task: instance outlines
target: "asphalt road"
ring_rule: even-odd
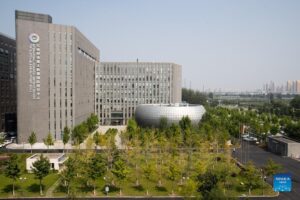
[[[282,165],[284,174],[285,173],[291,173],[292,177],[292,191],[290,192],[286,192],[282,193],[277,197],[271,199],[282,200],[300,200],[300,162],[287,157],[277,156],[279,155],[274,154],[263,149],[254,144],[251,144],[247,142],[243,141],[242,144],[241,148],[237,149],[233,154],[233,158],[234,157],[241,162],[244,163],[251,160],[257,167],[261,167],[265,165],[268,159],[270,158],[277,163]],[[267,199],[265,198],[253,198],[256,199]],[[271,184],[272,184],[270,179],[267,181]]]

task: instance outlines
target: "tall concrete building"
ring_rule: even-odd
[[[17,59],[17,94],[18,142],[26,142],[28,137],[32,131],[36,132],[38,141],[42,141],[48,133],[52,133],[55,139],[60,139],[63,130],[65,126],[71,127],[85,120],[90,114],[95,112],[95,71],[99,61],[99,50],[81,33],[75,27],[63,25],[52,24],[52,17],[48,15],[20,11],[16,11],[15,15],[16,25]]]
[[[300,94],[300,80],[296,80],[295,82],[296,88],[296,94]]]
[[[97,82],[96,87],[97,105],[96,109],[98,113],[101,124],[126,124],[128,119],[134,116],[136,106],[140,104],[165,104],[181,102],[181,66],[173,63],[162,63],[140,62],[101,62],[96,78]]]
[[[14,39],[6,35],[0,33],[0,132],[5,131],[9,132],[12,131],[16,132],[16,43]]]

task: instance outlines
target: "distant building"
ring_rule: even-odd
[[[68,159],[66,155],[62,153],[61,154],[57,153],[47,153],[42,155],[48,159],[49,159],[50,165],[50,169],[60,171],[61,169],[62,164]],[[33,163],[40,159],[40,154],[35,154],[26,159],[26,169],[28,172],[32,172],[33,168]]]
[[[286,92],[288,93],[292,93],[292,81],[290,80],[288,80],[286,86]]]
[[[95,72],[99,62],[99,50],[79,31],[75,27],[71,26],[52,24],[52,17],[48,15],[20,11],[16,11],[15,15],[16,25],[17,57],[17,103],[18,143],[26,142],[29,136],[32,131],[36,132],[38,141],[42,141],[48,133],[51,133],[55,139],[60,139],[65,126],[72,127],[86,120],[91,113],[95,113]]]
[[[97,75],[97,83],[96,87],[97,105],[96,109],[99,114],[100,124],[104,125],[107,124],[126,124],[128,119],[132,118],[134,116],[136,107],[140,104],[168,104],[181,102],[181,66],[173,63],[164,63],[140,62],[101,62],[99,71]]]
[[[300,143],[284,136],[268,136],[267,141],[268,150],[276,154],[283,156],[298,158],[300,158]]]
[[[0,33],[0,132],[4,131],[9,132],[16,132],[16,106],[17,108],[16,101],[16,44],[15,39]]]
[[[296,93],[299,94],[300,94],[300,80],[296,80],[295,82],[296,86]]]
[[[135,116],[135,118],[137,122],[140,126],[149,127],[159,127],[162,118],[166,118],[169,126],[174,123],[174,124],[178,124],[181,119],[186,116],[187,116],[191,119],[192,124],[197,125],[206,111],[204,107],[201,105],[196,105],[184,103],[178,103],[174,104],[144,104],[137,106]]]

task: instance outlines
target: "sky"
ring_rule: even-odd
[[[182,65],[182,86],[200,90],[215,89],[242,91],[260,89],[264,83],[272,81],[279,84],[284,83],[288,80],[300,80],[300,0],[209,0],[205,1],[197,0],[80,0],[2,0],[0,10],[0,31],[15,38],[15,31],[14,10],[20,10],[47,14],[51,15],[55,24],[74,25],[93,43],[100,49],[100,61],[134,61],[138,58],[140,62],[146,61],[157,62],[172,62]]]

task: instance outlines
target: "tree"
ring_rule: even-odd
[[[160,131],[165,131],[168,127],[168,119],[165,117],[161,117],[159,123],[159,127]]]
[[[70,187],[72,182],[76,176],[77,168],[76,164],[76,160],[74,158],[70,157],[66,162],[65,164],[65,168],[62,172],[61,174],[62,180],[66,183],[64,184],[67,188],[67,193],[69,196],[70,191]]]
[[[174,195],[174,189],[175,181],[178,180],[181,174],[181,171],[179,167],[175,162],[171,161],[168,166],[167,171],[167,178],[172,181],[172,195]]]
[[[188,130],[186,129],[191,129],[192,127],[191,121],[189,117],[187,116],[186,116],[182,117],[182,118],[179,122],[180,128],[184,131]]]
[[[65,149],[65,145],[69,142],[70,136],[70,130],[67,126],[65,127],[64,128],[63,134],[62,139],[63,137],[64,151]]]
[[[28,137],[28,141],[31,146],[31,154],[32,152],[32,147],[37,141],[36,133],[33,131],[32,131],[30,136]]]
[[[116,160],[113,164],[113,169],[111,171],[116,177],[119,180],[120,184],[120,196],[122,195],[121,186],[121,182],[126,179],[129,173],[129,171],[128,167],[127,167],[125,162],[120,158]]]
[[[0,137],[0,144],[3,144],[5,140],[5,138],[2,134]]]
[[[264,174],[267,176],[272,176],[277,173],[282,169],[282,166],[276,163],[271,159],[268,159],[267,163],[266,164],[263,168]]]
[[[89,132],[93,131],[96,126],[97,125],[99,120],[98,121],[98,116],[93,113],[92,113],[89,118],[88,118],[86,122],[88,130],[89,130]]]
[[[54,140],[51,133],[49,132],[47,136],[43,141],[46,146],[47,146],[47,147],[49,151],[49,146],[54,145]]]
[[[87,125],[85,123],[81,123],[83,124],[80,124],[74,127],[74,128],[72,132],[72,140],[73,140],[75,144],[80,145],[84,140],[87,136],[88,130]]]
[[[194,180],[190,179],[188,179],[185,183],[182,188],[181,194],[186,198],[183,199],[185,199],[194,195],[195,191],[196,193],[197,186]]]
[[[20,177],[20,173],[21,171],[19,165],[18,166],[17,155],[15,154],[13,154],[8,161],[7,161],[5,170],[4,172],[6,177],[7,177],[13,180],[12,187],[13,185],[13,190],[12,192],[14,197],[15,193],[15,181]]]
[[[40,195],[43,195],[42,185],[42,181],[44,177],[48,175],[50,171],[50,163],[48,159],[41,154],[40,158],[36,161],[33,164],[33,172],[35,175],[36,179],[39,179],[40,183]]]
[[[275,125],[272,125],[270,129],[270,133],[274,135],[278,133],[279,132],[279,128],[278,125],[274,124]]]
[[[154,164],[150,162],[147,162],[142,168],[144,177],[147,179],[147,184],[146,189],[147,187],[147,193],[145,194],[149,195],[148,184],[148,183],[150,180],[150,178],[154,176],[155,168]]]
[[[93,192],[95,196],[96,194],[96,179],[101,177],[105,174],[106,170],[106,164],[105,160],[102,156],[101,154],[95,154],[89,161],[87,170],[87,174],[90,179],[92,179],[93,183],[94,190]]]
[[[242,173],[242,174],[245,179],[245,185],[248,189],[249,193],[250,196],[251,194],[251,190],[259,186],[260,182],[260,178],[259,174],[260,174],[258,170],[255,167],[252,162],[248,162],[245,166],[245,170]]]
[[[205,94],[198,91],[192,90],[193,89],[182,88],[182,100],[189,103],[193,104],[197,104],[206,105],[207,99],[206,95]]]
[[[93,140],[96,146],[97,149],[98,144],[99,146],[101,142],[101,138],[100,135],[98,131],[96,131],[96,132],[93,136]]]
[[[197,181],[199,186],[198,188],[198,192],[201,192],[205,200],[206,199],[207,199],[210,193],[216,186],[218,182],[218,178],[216,174],[212,173],[212,171],[210,170],[205,173],[197,176]]]
[[[296,95],[290,102],[290,106],[295,109],[300,109],[300,95]]]
[[[131,138],[135,137],[135,135],[137,132],[138,127],[136,121],[133,119],[129,119],[127,125],[127,131],[129,135],[129,139],[133,139]]]

